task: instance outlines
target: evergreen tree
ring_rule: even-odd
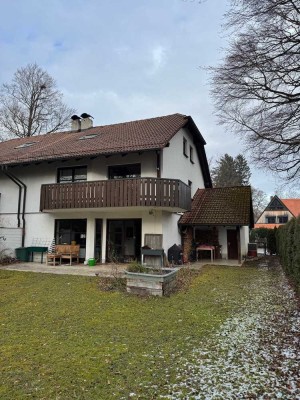
[[[227,154],[226,154],[216,161],[216,166],[212,170],[212,176],[214,187],[242,186],[249,185],[249,181],[251,174],[250,169],[244,156],[240,154],[234,158]]]

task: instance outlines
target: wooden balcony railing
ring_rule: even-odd
[[[134,178],[130,179],[122,179],[69,183],[47,184],[41,186],[40,210],[72,209],[89,208],[120,207],[133,207],[137,206],[154,207],[167,207],[182,210],[190,210],[191,206],[191,188],[179,180],[173,179],[151,178]]]

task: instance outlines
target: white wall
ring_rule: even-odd
[[[242,259],[244,257],[243,256],[247,254],[248,249],[249,237],[249,227],[243,225],[240,229],[240,237],[241,255]],[[219,244],[222,245],[222,258],[224,259],[228,259],[227,238],[227,229],[233,229],[233,227],[229,228],[230,227],[218,227],[219,237]]]
[[[288,216],[288,221],[290,221],[293,217],[293,216],[290,211],[284,210],[274,210],[276,211],[269,210],[271,211],[265,210],[259,218],[256,223],[259,224],[267,224],[266,217],[269,216],[275,216],[276,218],[276,222],[274,223],[279,223],[278,218],[280,216]]]
[[[198,188],[204,188],[204,181],[200,164],[195,146],[193,142],[192,134],[185,128],[183,128],[171,139],[169,147],[163,148],[162,165],[162,172],[161,176],[165,178],[175,178],[180,180],[187,184],[189,180],[192,181],[192,197]],[[187,142],[187,158],[183,153],[183,138],[186,138]],[[189,153],[190,145],[193,149],[193,158],[194,164],[190,162]]]
[[[178,225],[178,221],[180,217],[180,215],[172,213],[163,212],[162,220],[163,234],[164,249],[167,256],[168,249],[175,244],[180,245],[181,245],[181,236],[179,232]]]
[[[65,162],[59,161],[34,165],[15,167],[8,170],[27,186],[25,217],[26,222],[25,231],[25,246],[30,246],[38,238],[42,238],[45,242],[53,240],[55,219],[76,218],[88,218],[87,239],[87,258],[93,256],[94,247],[93,243],[94,237],[93,227],[95,218],[105,219],[142,218],[142,246],[145,233],[158,233],[163,234],[163,228],[166,232],[164,239],[164,249],[170,248],[169,243],[173,244],[178,241],[177,225],[171,213],[168,218],[166,213],[159,210],[149,213],[150,208],[114,209],[101,211],[97,210],[77,210],[70,212],[65,210],[52,213],[39,213],[41,184],[57,183],[57,169],[66,167],[87,165],[87,181],[107,179],[107,166],[113,165],[141,163],[141,175],[145,177],[157,177],[156,162],[156,153],[152,151],[139,154],[135,153],[124,156],[118,155],[107,157],[101,156],[92,160],[88,159],[70,160]],[[4,228],[18,228],[17,214],[19,187],[4,174],[0,171],[0,225]],[[168,178],[179,178],[176,171],[169,167]],[[21,246],[12,240],[9,247],[14,248]],[[22,229],[22,211],[23,201],[21,201],[21,212],[20,217]]]
[[[247,226],[242,226],[240,230],[241,251],[241,256],[243,260],[243,257],[247,255],[248,251],[249,235],[249,227]]]
[[[20,247],[21,247],[22,239],[22,229],[18,228],[4,228],[0,227],[0,236],[3,236],[5,240],[1,239],[0,242],[0,251],[4,251],[5,253],[6,254],[14,256],[14,249]]]
[[[139,155],[138,153],[130,153],[123,157],[120,155],[115,155],[107,157],[102,156],[95,159],[91,161],[88,176],[88,180],[103,180],[108,178],[107,174],[108,166],[115,165],[134,164],[141,163],[141,177],[157,177],[156,164],[156,155],[154,151],[152,152],[144,152]]]

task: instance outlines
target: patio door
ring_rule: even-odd
[[[130,220],[107,220],[107,230],[108,228],[107,237],[108,240],[107,245],[107,255],[108,261],[127,262],[131,261],[135,259],[139,259],[140,255],[141,239],[141,219],[134,219]]]
[[[238,259],[238,242],[237,231],[235,230],[227,230],[227,243],[228,259]]]

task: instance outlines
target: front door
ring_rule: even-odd
[[[107,253],[108,261],[119,262],[128,262],[140,258],[141,236],[141,219],[133,219],[131,220],[107,220],[107,227],[108,231],[107,236],[108,240],[107,245]]]
[[[228,259],[238,259],[238,244],[237,231],[235,230],[227,230],[227,245],[228,255]]]

